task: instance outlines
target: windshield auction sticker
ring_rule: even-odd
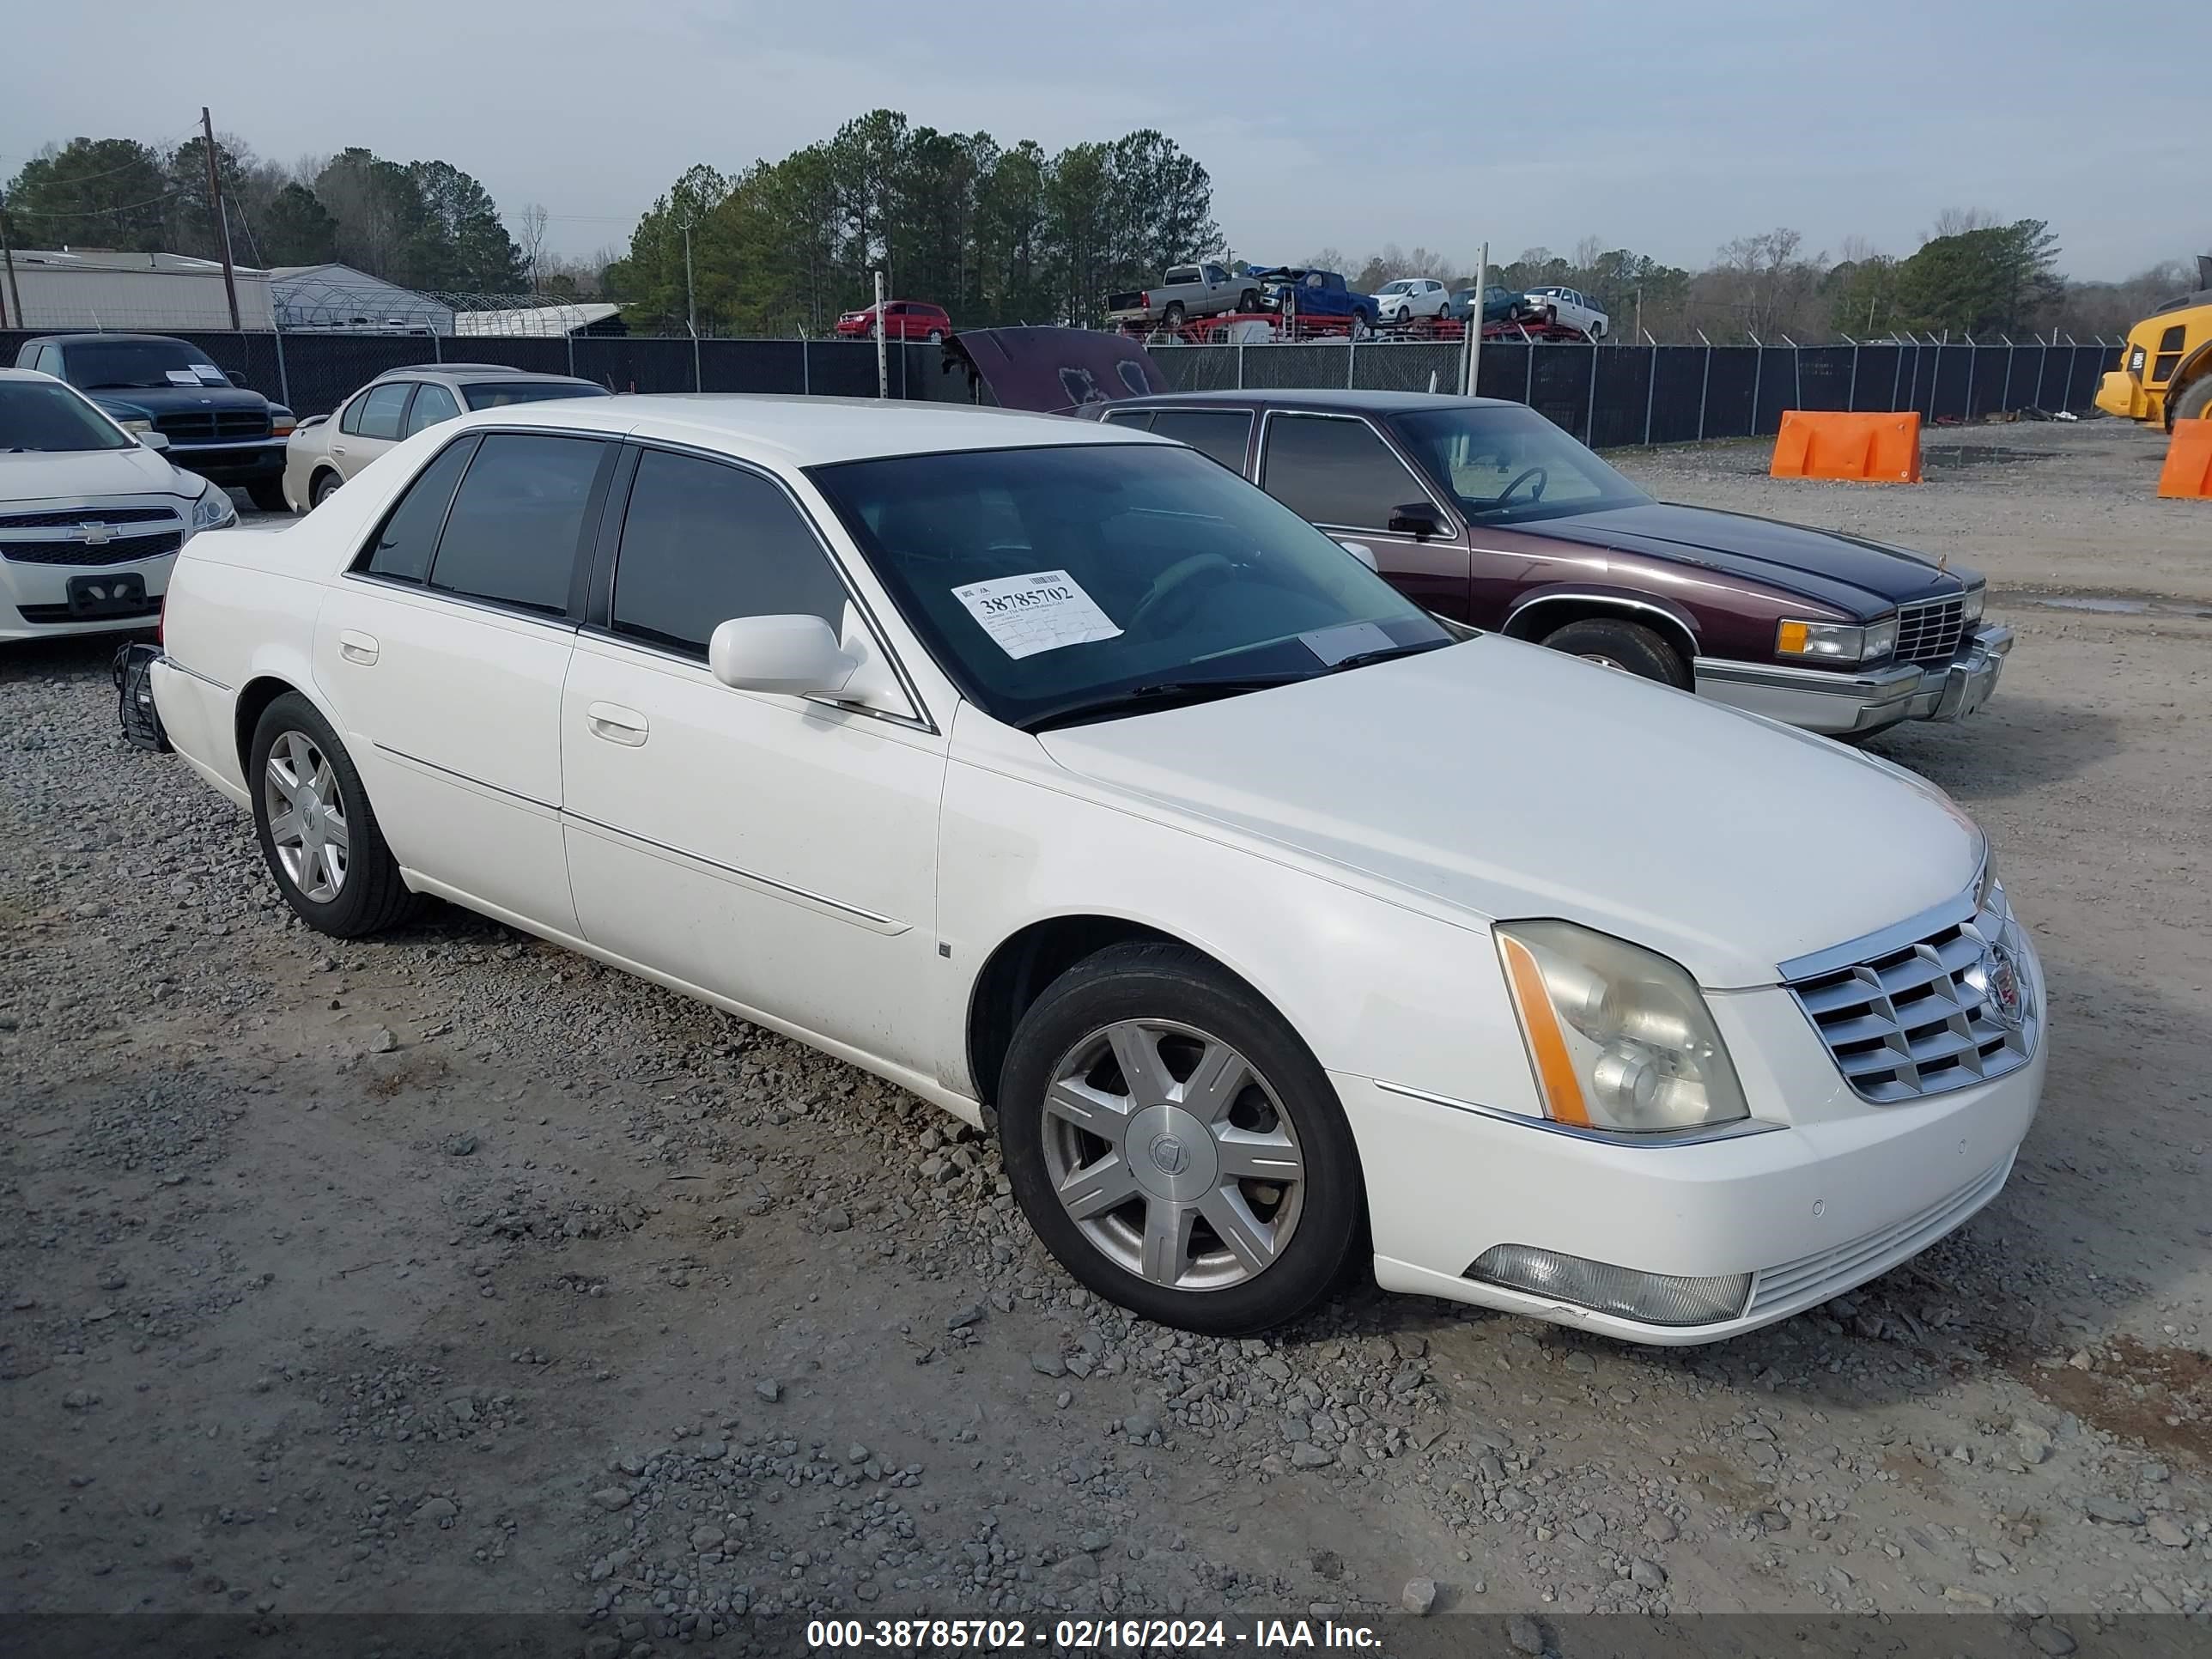
[[[1019,659],[1048,650],[1120,636],[1121,631],[1066,570],[1053,570],[970,584],[951,591],[1007,656]]]

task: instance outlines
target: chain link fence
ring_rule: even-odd
[[[1527,404],[1596,448],[1772,434],[1784,410],[1917,410],[1929,423],[1977,421],[1994,412],[2087,410],[2113,349],[2102,343],[1959,344],[1912,342],[1814,346],[1571,345],[1489,342],[1480,349],[1480,393]],[[326,414],[366,381],[402,366],[459,362],[580,376],[620,392],[714,392],[872,398],[879,392],[876,345],[870,340],[763,340],[590,334],[520,335],[308,331],[189,331],[177,336],[201,347],[216,364],[302,416]],[[1459,392],[1466,372],[1463,343],[1321,341],[1302,343],[1156,346],[1152,354],[1171,386],[1181,391],[1348,389],[1401,392]],[[891,398],[966,402],[965,376],[947,370],[939,348],[894,343],[886,349],[888,390]],[[0,363],[12,363],[30,331],[0,331]]]

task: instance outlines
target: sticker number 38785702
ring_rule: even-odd
[[[1018,659],[1055,648],[1116,637],[1122,632],[1066,570],[1054,570],[983,581],[955,588],[952,592],[1007,656]]]

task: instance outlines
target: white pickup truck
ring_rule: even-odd
[[[1593,341],[1603,338],[1609,330],[1609,317],[1577,289],[1554,285],[1529,289],[1524,296],[1528,305],[1550,321],[1580,331]]]
[[[1159,284],[1144,290],[1114,293],[1107,295],[1108,318],[1114,323],[1156,323],[1169,329],[1180,326],[1186,319],[1261,308],[1260,284],[1211,261],[1169,268]]]

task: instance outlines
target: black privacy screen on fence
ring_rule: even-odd
[[[1972,421],[2002,410],[2087,410],[2112,351],[2104,345],[1845,344],[1824,346],[1576,345],[1487,342],[1480,350],[1480,394],[1526,404],[1596,448],[1772,434],[1784,410],[1917,411],[1929,422]],[[197,332],[182,335],[251,386],[305,416],[328,413],[361,385],[389,370],[415,364],[473,362],[587,378],[618,392],[721,392],[876,398],[880,382],[873,342],[702,339],[615,336],[480,336]],[[1465,373],[1464,347],[1454,343],[1328,341],[1244,345],[1157,346],[1152,354],[1170,385],[1181,391],[1325,388],[1458,392]],[[941,349],[895,344],[884,353],[884,378],[891,398],[967,401],[964,375],[945,373]],[[0,330],[0,364],[11,364],[31,331]]]

